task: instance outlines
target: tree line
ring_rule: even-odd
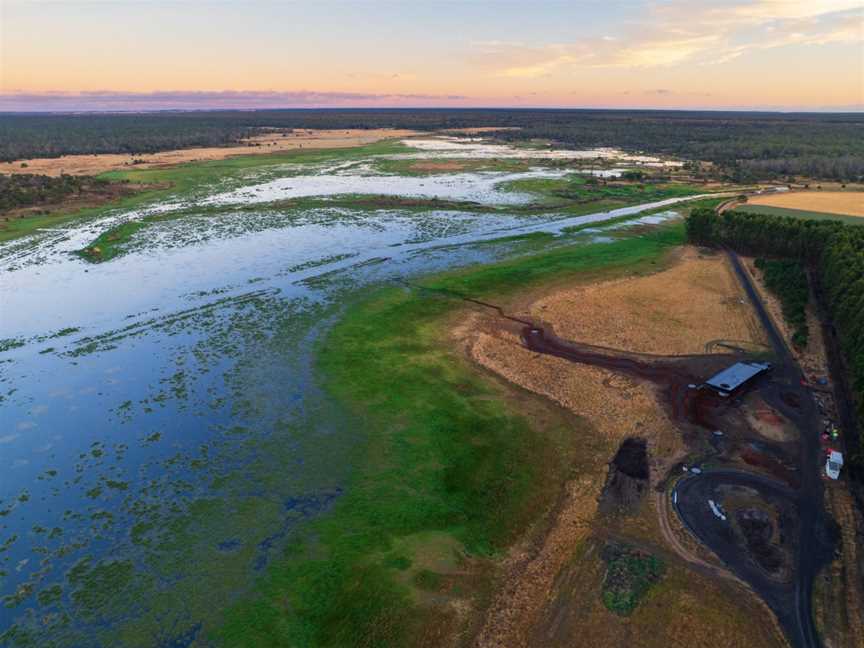
[[[850,373],[850,383],[856,405],[859,424],[864,420],[864,226],[850,225],[834,221],[817,221],[743,212],[735,210],[718,215],[711,209],[693,210],[687,221],[687,237],[697,245],[726,246],[748,255],[760,255],[791,260],[808,267],[822,288],[826,310],[836,331],[839,344]],[[856,434],[856,430],[846,430],[853,462],[859,469],[864,470],[864,434]]]
[[[86,176],[80,176],[62,175],[58,177],[52,177],[44,175],[28,174],[6,175],[0,174],[0,212],[21,207],[27,207],[58,202],[71,195],[107,186],[108,181]]]
[[[784,318],[792,328],[792,342],[795,347],[801,349],[805,348],[809,339],[809,330],[807,320],[807,306],[809,302],[809,285],[805,269],[799,261],[786,259],[766,259],[761,257],[756,259],[755,264],[761,271],[767,287],[779,297]]]
[[[851,181],[864,177],[864,114],[796,114],[678,111],[494,109],[301,109],[295,110],[167,112],[133,114],[0,114],[0,161],[74,154],[109,153],[139,154],[179,148],[231,145],[264,129],[320,128],[329,129],[409,128],[422,131],[483,126],[502,128],[494,136],[502,141],[549,140],[560,146],[587,148],[605,146],[712,162],[731,178],[781,178],[792,175]]]

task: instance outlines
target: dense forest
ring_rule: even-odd
[[[144,153],[178,148],[230,145],[265,128],[370,128],[395,127],[422,130],[485,126],[519,129],[499,131],[495,137],[515,142],[541,138],[572,147],[616,146],[627,150],[666,154],[712,162],[734,179],[781,178],[792,175],[852,181],[864,177],[864,114],[804,114],[662,111],[469,109],[387,109],[295,110],[171,112],[133,114],[0,114],[0,161],[74,154],[105,153]]]
[[[29,174],[6,175],[0,174],[0,212],[20,207],[27,207],[57,202],[73,194],[77,194],[97,188],[101,188],[109,184],[107,181],[85,176],[78,176],[62,175],[58,177],[51,177],[43,175]]]
[[[857,407],[858,422],[864,421],[864,226],[848,225],[835,221],[817,221],[734,211],[727,211],[718,216],[712,209],[699,209],[692,212],[687,221],[688,238],[696,244],[713,246],[727,246],[746,254],[761,255],[784,259],[808,266],[822,289],[826,308],[850,372],[850,384]],[[864,434],[855,435],[855,431],[848,430],[848,440],[859,447],[848,447],[859,474],[864,470]]]

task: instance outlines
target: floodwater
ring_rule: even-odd
[[[265,180],[251,172],[244,187],[215,186],[205,192],[73,224],[0,246],[2,309],[0,316],[0,549],[0,635],[13,628],[18,641],[26,631],[35,644],[108,645],[119,630],[131,645],[186,645],[212,616],[244,591],[304,523],[325,512],[340,495],[351,464],[352,427],[320,387],[309,350],[359,290],[388,281],[519,253],[524,248],[512,236],[546,231],[558,237],[549,245],[603,240],[603,226],[571,234],[566,229],[674,204],[678,199],[581,217],[552,213],[528,216],[507,213],[505,208],[533,197],[500,189],[500,183],[528,177],[556,177],[558,170],[535,169],[522,173],[463,173],[425,178],[373,174],[369,160],[284,171],[284,177]],[[343,194],[374,193],[433,197],[505,206],[502,212],[327,208],[282,208],[268,204],[287,197]],[[121,257],[92,265],[71,254],[117,223],[183,208],[183,217],[152,222],[134,236]],[[678,216],[673,210],[642,217],[647,224]],[[452,157],[420,143],[417,151]]]
[[[487,205],[514,205],[528,203],[533,198],[530,194],[511,192],[498,188],[501,184],[516,180],[538,178],[555,178],[565,176],[565,171],[539,170],[517,173],[484,172],[451,174],[423,177],[374,174],[368,166],[362,165],[346,168],[340,165],[323,173],[282,178],[265,183],[252,185],[235,191],[215,194],[202,202],[208,205],[245,204],[264,203],[300,197],[358,194],[398,196],[417,198],[436,198],[457,201],[469,201]]]
[[[479,138],[439,137],[427,139],[411,140],[410,145],[420,151],[390,156],[399,159],[426,159],[444,157],[451,159],[538,159],[581,160],[602,159],[635,164],[681,166],[681,161],[666,160],[653,156],[628,153],[612,147],[603,147],[581,150],[517,147],[504,144],[489,143]]]

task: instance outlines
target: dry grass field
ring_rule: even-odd
[[[242,145],[225,147],[193,148],[130,156],[126,154],[73,155],[56,158],[40,158],[0,163],[0,173],[6,174],[19,173],[28,173],[58,176],[62,174],[77,175],[96,175],[108,171],[133,168],[138,169],[178,165],[183,163],[221,160],[233,156],[270,154],[302,148],[315,149],[347,148],[368,144],[385,139],[406,137],[419,134],[413,131],[400,129],[307,130],[298,129],[290,133],[271,133],[259,135],[244,141]],[[132,165],[133,159],[141,161]]]
[[[709,342],[719,340],[764,344],[763,334],[735,277],[724,256],[716,253],[704,254],[692,247],[684,247],[672,267],[662,272],[638,279],[628,278],[558,290],[534,302],[529,309],[533,317],[553,324],[556,332],[564,338],[587,343],[645,353],[671,355],[704,353]]]
[[[858,216],[864,217],[864,192],[848,191],[789,191],[791,192],[776,193],[754,196],[748,199],[748,204],[763,205],[788,209]]]

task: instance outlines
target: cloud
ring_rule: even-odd
[[[468,98],[460,95],[376,93],[309,91],[174,91],[124,92],[105,90],[74,92],[53,91],[39,92],[11,91],[0,92],[0,111],[134,111],[167,110],[290,108],[300,107],[357,107],[383,105],[438,105],[462,101]]]
[[[648,14],[630,22],[620,34],[585,38],[577,43],[553,44],[531,47],[518,44],[486,42],[476,53],[486,65],[492,67],[494,76],[536,78],[575,68],[638,68],[671,67],[683,64],[720,64],[734,60],[749,52],[795,45],[817,46],[832,43],[864,43],[864,11],[859,0],[709,0],[697,5],[688,0],[672,0],[649,7]]]

